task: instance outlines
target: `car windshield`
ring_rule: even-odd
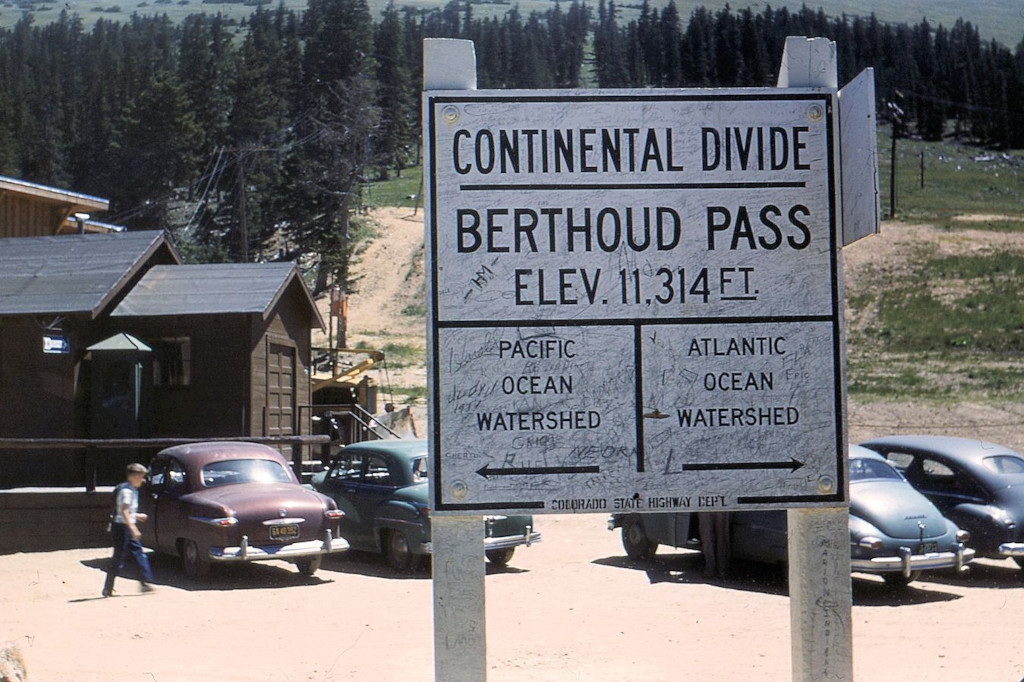
[[[412,466],[412,470],[413,482],[420,482],[428,480],[427,465],[427,461],[425,457],[413,459]]]
[[[873,459],[863,458],[850,459],[850,480],[853,481],[871,479],[891,479],[902,480],[901,475],[891,466],[885,462]]]
[[[249,483],[263,483],[290,482],[288,471],[278,462],[272,460],[258,459],[235,459],[213,462],[203,467],[202,474],[203,486],[208,487],[213,487],[236,484]]]
[[[990,456],[983,459],[984,466],[991,471],[998,474],[1024,474],[1024,460],[1017,456],[1007,455]]]

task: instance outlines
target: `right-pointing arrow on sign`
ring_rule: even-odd
[[[709,463],[691,463],[683,464],[682,469],[686,471],[721,470],[755,470],[788,469],[793,472],[804,466],[804,463],[791,457],[789,461],[761,462],[751,462],[729,463],[721,462],[717,463],[713,462]]]

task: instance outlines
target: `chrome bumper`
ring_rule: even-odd
[[[1009,543],[1004,543],[999,546],[999,554],[1003,556],[1012,557],[1017,557],[1024,556],[1024,543],[1018,542],[1013,542]]]
[[[237,547],[211,547],[209,551],[209,559],[214,562],[257,561],[277,559],[288,560],[344,551],[349,548],[349,543],[342,538],[333,538],[329,530],[321,540],[312,540],[281,545],[255,546],[249,544],[248,537],[243,535],[241,545]]]
[[[486,537],[484,540],[485,550],[512,548],[513,547],[524,545],[528,547],[532,544],[541,540],[541,533],[527,529],[527,532],[522,535],[505,536],[497,537]]]
[[[870,559],[852,559],[850,568],[854,571],[873,573],[900,572],[908,579],[913,571],[949,568],[954,568],[958,571],[963,571],[966,567],[975,557],[975,550],[960,545],[955,551],[930,553],[919,555],[914,555],[909,548],[904,547],[900,548],[898,557],[878,557]]]
[[[511,548],[519,546],[529,546],[541,540],[541,533],[533,531],[528,526],[526,532],[521,535],[516,535],[484,538],[484,547],[485,551],[490,550]],[[430,541],[419,544],[420,553],[427,554],[432,554],[432,544]]]

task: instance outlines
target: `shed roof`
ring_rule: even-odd
[[[88,351],[127,351],[150,352],[153,349],[135,337],[126,333],[120,333],[112,336],[88,347]]]
[[[223,264],[156,266],[150,269],[112,313],[112,317],[133,317],[249,313],[262,315],[265,320],[289,286],[297,286],[308,305],[313,323],[323,329],[325,324],[294,263],[247,263],[243,264]]]
[[[175,261],[180,260],[162,230],[106,234],[67,235],[0,239],[0,315],[63,314],[86,313],[95,318],[149,259],[162,249],[167,251]]]

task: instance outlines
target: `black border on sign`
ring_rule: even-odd
[[[442,495],[441,436],[440,407],[441,403],[439,330],[445,328],[549,326],[633,326],[635,337],[640,335],[642,326],[705,324],[711,320],[722,323],[832,322],[834,403],[836,414],[836,493],[819,495],[737,496],[738,505],[804,504],[846,502],[845,439],[841,307],[839,284],[837,243],[838,239],[834,124],[833,93],[816,93],[812,91],[789,93],[782,89],[776,93],[765,91],[750,94],[580,95],[534,96],[515,93],[514,102],[627,102],[760,101],[823,101],[826,114],[827,176],[829,199],[830,282],[832,298],[832,315],[683,318],[658,318],[640,321],[634,318],[553,320],[538,319],[442,321],[438,319],[439,305],[437,281],[437,197],[435,141],[436,137],[436,108],[443,104],[467,102],[505,103],[511,97],[448,95],[426,97],[427,102],[430,203],[430,261],[431,265],[430,324],[432,347],[433,455],[432,484],[434,493],[433,508],[438,511],[507,511],[545,509],[547,503],[540,501],[523,501],[444,504]],[[644,472],[642,408],[642,371],[636,377],[637,450],[637,472]],[[560,185],[532,185],[508,186],[519,190],[567,189]],[[488,189],[492,187],[468,185],[463,190]],[[766,183],[733,183],[738,186],[760,186]],[[641,352],[638,345],[635,350],[635,359],[640,360]],[[615,184],[601,189],[620,189]]]

